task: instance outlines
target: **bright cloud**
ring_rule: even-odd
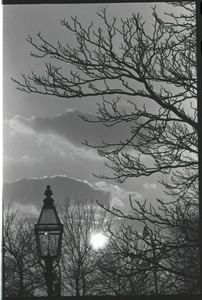
[[[74,143],[68,139],[68,136],[60,135],[57,131],[41,130],[34,125],[37,118],[33,117],[29,119],[17,115],[10,120],[4,120],[4,127],[4,181],[12,181],[20,178],[33,176],[40,177],[46,175],[54,175],[68,170],[69,173],[73,172],[74,177],[76,172],[89,172],[91,175],[95,170],[91,168],[103,163],[103,159],[98,155],[96,150],[83,146],[82,143]]]
[[[121,188],[117,185],[110,184],[106,182],[102,181],[94,183],[87,183],[93,188],[110,194],[110,205],[114,207],[118,206],[123,208],[128,201],[129,199],[129,196],[133,196],[133,198],[138,199],[142,197],[139,193],[135,192],[129,191],[123,188]]]
[[[143,184],[144,189],[148,190],[151,189],[156,189],[157,187],[157,185],[153,183],[149,183],[147,182]]]
[[[107,134],[100,126],[89,124],[82,121],[78,118],[78,111],[72,110],[68,110],[62,115],[58,115],[53,118],[39,118],[37,117],[25,118],[19,115],[14,116],[12,119],[4,121],[4,181],[10,182],[20,178],[50,176],[58,174],[64,174],[69,177],[80,178],[82,181],[85,177],[87,183],[94,189],[106,193],[109,197],[111,206],[122,208],[129,204],[129,195],[134,199],[141,199],[149,190],[151,195],[151,190],[154,191],[157,186],[153,183],[143,183],[137,187],[137,191],[134,192],[130,189],[125,188],[102,181],[92,183],[88,183],[94,181],[92,173],[98,174],[102,174],[106,172],[103,161],[105,159],[97,155],[97,151],[82,145],[82,136],[85,132],[87,136],[97,143],[106,138]],[[123,137],[126,128],[121,131],[107,132],[111,135],[107,137],[111,139],[112,134],[116,140],[119,134]]]
[[[30,120],[32,120],[32,118],[30,119],[25,118],[19,115],[15,115],[11,120],[5,120],[5,122],[9,127],[12,131],[12,133],[17,133],[26,135],[30,135],[35,134],[34,130],[29,125]]]
[[[38,117],[24,118],[18,115],[16,115],[13,119],[9,121],[11,127],[15,130],[23,132],[31,133],[30,131],[37,133],[52,134],[66,138],[69,141],[73,144],[80,147],[83,140],[87,140],[91,143],[100,145],[104,141],[116,141],[125,138],[129,133],[130,128],[128,124],[119,124],[114,127],[107,128],[101,124],[97,123],[91,123],[83,121],[79,116],[81,114],[78,110],[68,109],[63,114],[59,114],[51,118],[45,117]],[[83,115],[88,119],[94,121],[97,119],[95,115],[87,113]]]
[[[86,148],[80,143],[80,147],[77,146],[70,142],[67,137],[62,136],[54,132],[48,132],[41,131],[37,129],[33,126],[33,122],[35,122],[35,118],[33,117],[29,119],[24,118],[18,115],[10,120],[4,120],[5,134],[5,149],[4,154],[8,157],[8,153],[7,149],[15,149],[15,157],[19,152],[18,159],[21,157],[26,158],[31,157],[30,153],[33,148],[35,154],[40,153],[40,149],[42,149],[45,155],[45,151],[53,152],[63,158],[76,159],[78,158],[94,160],[99,158],[95,150],[90,149]],[[35,151],[38,147],[39,152]],[[20,144],[17,143],[20,139]],[[32,147],[28,147],[29,144]]]
[[[4,163],[19,163],[28,165],[32,165],[38,163],[36,162],[40,162],[40,161],[39,157],[38,159],[34,157],[32,157],[28,155],[23,155],[16,158],[6,155],[4,157]]]
[[[4,180],[11,181],[24,177],[34,176],[39,177],[46,175],[51,176],[63,172],[69,176],[73,176],[77,178],[87,178],[92,177],[92,173],[102,172],[104,168],[104,158],[99,156],[96,150],[85,146],[81,143],[85,140],[94,145],[100,145],[104,141],[116,141],[124,138],[128,135],[129,129],[129,124],[123,124],[113,128],[107,128],[101,124],[92,124],[84,121],[79,118],[79,111],[72,109],[68,109],[62,114],[58,114],[53,117],[34,117],[26,118],[18,114],[11,119],[5,119],[4,124]],[[114,203],[121,205],[122,197],[116,192],[112,198]],[[86,112],[85,117],[95,120],[95,116]]]
[[[83,147],[78,147],[73,144],[66,139],[66,138],[52,134],[40,134],[38,137],[37,141],[39,145],[39,146],[46,147],[47,151],[50,149],[55,155],[59,155],[61,158],[69,160],[83,159],[92,160],[90,161],[98,160],[102,159],[98,156],[96,151],[91,149],[87,149]]]

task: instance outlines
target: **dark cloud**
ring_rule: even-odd
[[[51,133],[59,135],[64,137],[73,144],[77,146],[81,146],[81,143],[86,139],[90,144],[99,145],[104,141],[109,142],[118,142],[119,140],[123,140],[130,135],[130,128],[128,124],[118,124],[112,127],[107,127],[102,124],[94,123],[90,123],[82,120],[79,116],[80,112],[76,110],[70,110],[62,114],[56,116],[52,118],[45,118],[37,117],[30,119],[22,119],[21,121],[26,125],[30,127],[31,126],[33,130],[37,131],[41,133]],[[85,113],[83,116],[91,120],[95,120],[96,119],[95,115]]]
[[[104,191],[95,189],[88,184],[88,182],[74,179],[66,176],[54,176],[50,177],[36,178],[23,179],[10,183],[4,183],[3,190],[4,204],[7,205],[12,201],[21,205],[27,205],[31,204],[37,207],[43,203],[44,196],[44,192],[47,185],[50,185],[53,192],[53,199],[55,200],[55,204],[61,204],[68,198],[73,201],[79,200],[83,198],[86,198],[95,202],[98,201],[104,205],[108,205],[110,200],[110,191]]]

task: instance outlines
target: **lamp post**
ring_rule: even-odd
[[[155,289],[155,293],[157,296],[158,292],[158,289],[157,276],[156,259],[155,243],[154,242],[153,235],[152,231],[147,228],[147,226],[145,226],[143,230],[143,237],[145,238],[149,237],[151,242],[153,257],[154,273],[154,277]]]
[[[44,203],[37,223],[35,226],[35,232],[37,245],[37,249],[39,258],[43,260],[45,264],[46,272],[45,277],[47,285],[48,297],[52,297],[54,295],[53,286],[54,276],[53,272],[53,268],[58,265],[59,260],[61,251],[61,247],[63,228],[63,224],[61,224],[60,220],[57,213],[56,209],[53,203],[55,201],[51,198],[52,194],[49,184],[44,194],[47,197],[43,201]]]

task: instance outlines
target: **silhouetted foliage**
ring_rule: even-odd
[[[85,198],[78,200],[74,202],[67,199],[62,209],[61,217],[64,223],[64,232],[62,248],[61,269],[63,275],[62,286],[64,293],[67,294],[77,296],[93,295],[100,294],[100,284],[102,287],[102,282],[98,281],[97,274],[99,273],[99,269],[98,265],[99,255],[92,246],[90,240],[92,235],[98,232],[105,233],[107,227],[110,226],[111,221],[107,216],[106,212],[102,210],[96,205],[95,201],[90,201]]]
[[[160,16],[153,8],[153,26],[148,28],[146,23],[142,21],[140,14],[133,13],[126,19],[108,18],[107,9],[101,9],[97,14],[103,23],[103,27],[95,28],[93,22],[86,28],[73,16],[71,22],[61,21],[62,26],[75,35],[78,44],[72,47],[70,43],[63,46],[61,41],[56,46],[45,40],[40,32],[37,36],[38,41],[29,36],[28,41],[35,50],[33,57],[51,59],[46,65],[46,75],[41,76],[34,73],[30,76],[23,75],[24,82],[15,80],[19,89],[28,93],[36,93],[66,98],[102,97],[102,103],[98,105],[97,120],[88,120],[82,117],[85,121],[102,124],[109,127],[125,123],[130,124],[130,135],[123,140],[104,142],[100,145],[93,145],[86,141],[85,144],[98,150],[99,155],[103,157],[108,161],[107,165],[112,172],[112,176],[96,175],[100,178],[114,179],[121,183],[129,178],[144,177],[159,173],[159,182],[165,187],[165,194],[170,197],[169,203],[163,199],[157,199],[157,205],[130,199],[131,209],[131,215],[125,214],[119,210],[105,207],[106,210],[119,217],[128,220],[141,222],[142,226],[147,228],[149,233],[147,237],[129,227],[125,232],[125,236],[118,235],[115,240],[117,249],[136,240],[137,244],[131,246],[127,249],[120,249],[119,254],[124,259],[140,259],[139,277],[145,269],[143,276],[155,268],[158,278],[158,293],[197,293],[199,289],[199,234],[198,195],[198,124],[197,115],[196,40],[195,3],[182,2],[165,5],[180,9]],[[111,268],[113,280],[118,276],[118,285],[121,289],[119,270]],[[71,66],[70,73],[65,73],[63,66]],[[101,266],[106,274],[106,266]],[[144,242],[144,246],[140,246],[140,241]],[[114,42],[119,40],[119,46]],[[112,231],[112,237],[117,235]]]
[[[40,294],[44,292],[45,283],[43,279],[42,271],[39,265],[39,261],[37,255],[35,238],[34,229],[34,221],[30,218],[25,216],[18,210],[13,209],[11,204],[8,209],[4,211],[3,228],[3,274],[4,296],[33,296],[37,290],[40,290]]]

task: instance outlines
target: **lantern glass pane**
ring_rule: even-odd
[[[59,223],[59,222],[58,218],[54,209],[50,208],[43,208],[41,216],[39,220],[38,224],[55,224]]]
[[[49,256],[47,255],[53,256],[57,256],[57,254],[59,246],[59,241],[60,233],[58,232],[53,232],[45,231],[43,232],[39,232],[39,244],[41,255],[42,256]]]

